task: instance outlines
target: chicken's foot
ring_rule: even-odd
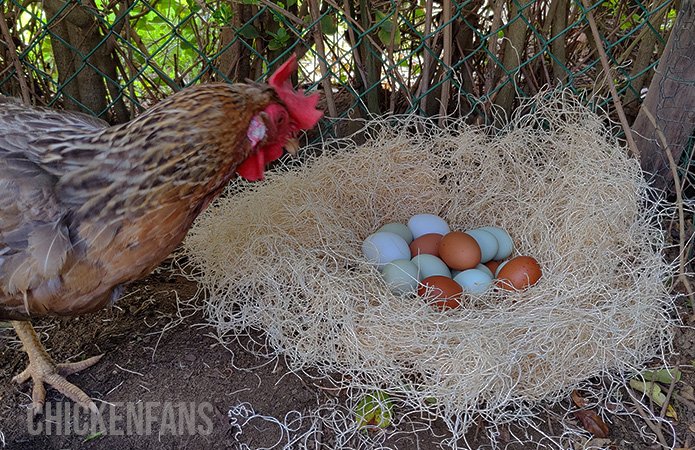
[[[66,376],[80,371],[97,363],[103,355],[95,356],[79,362],[56,364],[48,354],[29,321],[12,321],[14,329],[24,345],[24,351],[28,354],[29,364],[23,372],[13,378],[13,381],[21,384],[30,378],[33,380],[32,407],[34,415],[40,414],[44,406],[46,390],[43,383],[48,384],[77,403],[93,412],[98,413],[98,409],[90,397],[79,388],[66,380]]]

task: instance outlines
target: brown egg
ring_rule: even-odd
[[[493,274],[493,276],[501,263],[501,261],[499,260],[491,260],[483,264],[484,265],[490,269],[490,270]]]
[[[410,245],[411,258],[412,258],[420,254],[430,254],[435,256],[439,256],[439,244],[443,237],[441,234],[435,233],[429,233],[421,236],[412,241]]]
[[[459,306],[462,299],[462,287],[452,279],[448,277],[438,275],[434,275],[423,279],[418,289],[418,295],[425,298],[425,302],[438,308],[442,311],[455,308]]]
[[[521,290],[533,285],[541,278],[542,273],[541,268],[537,261],[533,258],[528,256],[518,256],[506,262],[497,275],[497,285],[506,290]]]
[[[458,270],[467,270],[475,267],[481,262],[481,250],[476,240],[469,234],[462,232],[450,232],[443,237],[439,245],[439,256],[451,269]]]

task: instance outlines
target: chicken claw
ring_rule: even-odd
[[[70,399],[97,414],[98,408],[88,395],[79,388],[66,380],[66,376],[80,371],[93,365],[99,361],[103,355],[98,355],[79,362],[56,364],[46,351],[30,322],[24,321],[12,321],[13,327],[23,343],[25,351],[29,358],[29,364],[23,372],[13,378],[13,381],[21,384],[31,378],[34,384],[32,395],[33,402],[32,406],[33,414],[38,415],[44,407],[46,390],[43,383],[48,384]]]

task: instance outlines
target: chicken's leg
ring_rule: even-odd
[[[103,355],[95,356],[79,362],[56,364],[48,354],[29,321],[12,321],[14,329],[24,345],[24,351],[28,354],[29,364],[23,372],[12,378],[15,382],[22,383],[32,378],[34,386],[32,396],[33,403],[32,408],[35,415],[42,411],[45,401],[45,391],[44,383],[48,384],[83,407],[87,408],[98,414],[98,409],[89,396],[76,386],[68,382],[64,377],[82,370],[98,362]]]

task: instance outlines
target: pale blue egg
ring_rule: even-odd
[[[493,259],[497,255],[499,248],[498,240],[489,230],[479,229],[467,230],[466,233],[473,237],[478,244],[481,250],[481,263],[487,262]]]
[[[497,253],[492,259],[497,260],[501,260],[511,255],[513,248],[513,243],[510,235],[504,230],[500,228],[492,226],[485,226],[478,229],[486,231],[494,235],[498,242],[499,247]]]
[[[488,267],[483,264],[480,264],[474,268],[482,271],[490,275],[491,278],[494,278],[494,274],[493,273]]]
[[[434,275],[439,275],[451,278],[451,271],[447,265],[439,258],[433,255],[427,254],[421,254],[412,258],[412,262],[419,268],[419,276],[421,280]]]
[[[413,240],[413,235],[411,230],[406,225],[399,223],[394,222],[384,225],[376,231],[379,232],[390,232],[395,233],[403,237],[406,243],[410,244]]]
[[[382,271],[382,276],[390,288],[393,293],[398,295],[407,293],[416,292],[420,280],[418,276],[418,268],[413,262],[408,259],[395,259],[386,264]]]
[[[465,292],[474,293],[481,293],[486,291],[492,283],[492,277],[487,273],[478,269],[468,269],[463,271],[454,277],[454,280],[462,287]]]
[[[377,232],[367,237],[362,245],[363,254],[366,260],[375,265],[380,271],[389,262],[395,259],[410,259],[410,250],[409,246],[406,242],[400,235],[390,232]]]
[[[443,236],[451,231],[448,224],[441,218],[432,214],[420,214],[414,216],[409,219],[407,226],[412,231],[413,239],[416,239],[424,234],[433,233],[441,234]]]

